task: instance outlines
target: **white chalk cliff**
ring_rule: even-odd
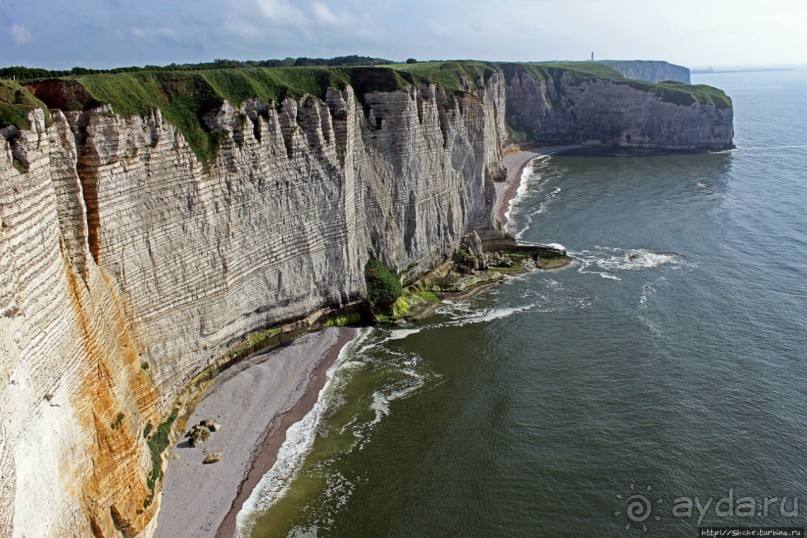
[[[632,133],[644,148],[722,149],[731,145],[731,109],[669,103],[634,88],[614,90],[603,81],[563,82],[563,87],[521,75],[507,83],[501,69],[488,78],[463,82],[464,91],[446,92],[437,84],[419,83],[394,91],[366,91],[359,100],[350,86],[279,103],[246,100],[236,109],[226,102],[204,118],[207,129],[220,133],[218,153],[210,163],[201,163],[181,133],[156,110],[145,116],[120,117],[108,104],[79,112],[53,111],[51,123],[40,109],[29,113],[30,127],[0,141],[0,536],[149,536],[153,530],[160,482],[151,483],[153,463],[147,439],[166,418],[190,381],[249,332],[304,317],[315,310],[358,302],[365,296],[364,266],[372,255],[413,279],[450,256],[468,230],[493,231],[493,182],[503,178],[502,149],[507,141],[506,115],[519,114],[535,139],[578,139],[590,131],[598,142]],[[570,101],[575,91],[586,97],[575,106]]]

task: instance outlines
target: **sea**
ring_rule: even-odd
[[[342,352],[313,411],[291,429],[276,466],[264,478],[238,516],[239,535],[257,537],[545,537],[696,537],[700,528],[805,527],[807,517],[807,67],[793,70],[694,75],[693,83],[721,87],[734,99],[736,150],[713,154],[640,157],[541,157],[526,168],[521,196],[512,204],[509,232],[523,241],[562,243],[576,262],[568,269],[517,276],[478,297],[444,304],[432,318],[405,326],[367,328]]]

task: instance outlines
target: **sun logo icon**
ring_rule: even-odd
[[[643,531],[647,531],[646,521],[651,517],[657,521],[661,519],[659,515],[653,515],[653,505],[663,503],[662,499],[658,498],[651,503],[650,497],[653,486],[648,486],[641,492],[633,482],[630,485],[631,494],[626,497],[621,494],[616,495],[616,498],[621,501],[624,511],[625,516],[628,521],[625,528],[629,530],[634,524]],[[623,514],[622,510],[614,511],[614,515],[618,517]]]

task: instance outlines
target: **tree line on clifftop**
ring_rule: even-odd
[[[48,78],[77,76],[97,74],[108,74],[142,72],[181,71],[198,71],[220,69],[243,69],[259,67],[300,67],[323,66],[335,67],[354,66],[370,66],[401,63],[385,59],[354,55],[329,58],[311,58],[305,57],[278,59],[244,61],[223,59],[217,59],[211,62],[188,64],[172,64],[165,66],[147,65],[142,67],[136,66],[105,69],[93,69],[81,67],[74,67],[68,70],[52,70],[19,66],[13,66],[0,68],[0,78],[20,80],[30,80]],[[410,58],[405,63],[417,63],[417,60]]]

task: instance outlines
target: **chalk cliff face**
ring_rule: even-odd
[[[0,344],[3,354],[0,400],[4,418],[2,425],[0,535],[132,535],[146,528],[155,511],[146,480],[152,463],[142,433],[148,424],[158,424],[186,383],[239,337],[253,330],[304,315],[319,308],[358,300],[365,294],[363,269],[371,253],[411,276],[423,272],[450,254],[466,229],[491,227],[492,181],[505,173],[500,163],[504,132],[504,87],[497,75],[479,90],[450,100],[434,85],[413,86],[406,91],[368,93],[362,96],[369,110],[366,118],[351,89],[329,91],[325,99],[284,100],[279,110],[253,99],[236,112],[227,104],[206,119],[211,129],[222,133],[218,156],[206,171],[174,127],[158,111],[147,117],[119,118],[107,106],[85,113],[55,114],[53,125],[46,129],[42,112],[35,113],[32,128],[10,144],[2,140],[0,219]],[[13,155],[29,169],[25,174],[14,168]]]
[[[363,269],[373,255],[411,279],[448,257],[468,230],[492,231],[493,182],[504,177],[500,151],[508,139],[504,112],[531,126],[537,139],[580,137],[608,141],[635,132],[636,143],[709,148],[722,147],[730,138],[731,112],[657,103],[653,97],[600,82],[540,81],[521,76],[506,83],[503,70],[486,79],[463,82],[464,91],[446,91],[435,84],[418,83],[396,91],[368,91],[358,97],[350,86],[317,97],[287,98],[276,106],[257,99],[246,100],[236,109],[226,102],[203,117],[208,129],[218,134],[219,149],[212,162],[201,164],[181,133],[157,111],[145,116],[120,117],[107,105],[80,112],[55,112],[49,125],[42,110],[30,113],[31,127],[0,141],[0,505],[0,536],[134,536],[151,534],[159,504],[148,440],[191,380],[248,332],[304,316],[317,309],[359,301],[366,294]]]
[[[0,355],[0,407],[3,419],[0,429],[0,536],[54,536],[91,535],[93,531],[144,528],[156,507],[142,511],[146,490],[144,479],[147,460],[141,433],[146,420],[156,424],[158,411],[153,384],[138,364],[138,350],[117,282],[91,259],[88,247],[87,213],[82,202],[82,185],[77,174],[75,139],[64,116],[57,112],[53,126],[46,129],[42,111],[32,113],[32,130],[24,131],[14,143],[14,153],[28,165],[28,173],[19,173],[13,166],[9,143],[0,144]]]
[[[700,103],[678,94],[666,95],[661,91],[650,91],[624,82],[598,78],[582,79],[569,71],[555,78],[539,78],[516,65],[508,74],[506,95],[508,122],[517,129],[524,131],[529,139],[547,143],[580,144],[613,148],[683,151],[717,151],[732,148],[733,130],[733,109],[729,106]]]
[[[597,62],[608,66],[620,72],[625,78],[650,82],[655,83],[666,81],[674,81],[686,84],[691,84],[690,71],[688,68],[663,61],[647,61],[643,60],[627,61],[610,61],[606,60]]]

